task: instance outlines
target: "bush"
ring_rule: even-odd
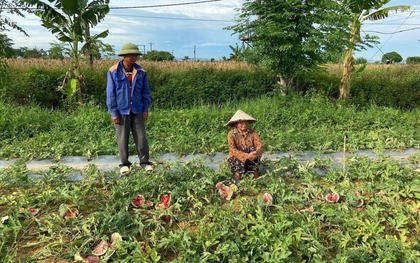
[[[8,68],[7,72],[9,81],[5,84],[4,89],[5,97],[14,104],[21,105],[28,105],[34,103],[39,105],[42,107],[56,107],[60,106],[61,101],[61,93],[55,90],[61,85],[61,82],[65,75],[60,69],[51,69],[47,70],[42,68],[18,69],[13,66]],[[19,72],[19,75],[14,76],[14,72]]]
[[[412,57],[407,57],[406,62],[408,64],[416,64],[420,63],[420,58],[419,56],[416,56]]]

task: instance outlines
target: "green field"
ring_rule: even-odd
[[[198,160],[185,163],[164,163],[151,175],[137,169],[128,177],[120,178],[116,172],[100,172],[93,164],[82,171],[83,181],[69,181],[72,169],[61,164],[46,171],[39,172],[35,178],[25,165],[26,160],[48,158],[57,161],[66,156],[82,156],[117,155],[115,132],[103,103],[93,100],[75,108],[50,108],[34,103],[19,105],[4,97],[0,104],[0,159],[22,158],[10,167],[0,171],[0,217],[9,216],[0,226],[0,262],[75,262],[75,255],[89,256],[100,241],[108,239],[116,231],[124,240],[112,251],[100,258],[103,262],[420,262],[420,182],[419,177],[420,155],[413,155],[402,164],[385,155],[375,160],[358,155],[347,158],[346,171],[334,167],[330,158],[316,158],[311,162],[300,164],[293,158],[283,158],[275,162],[264,160],[265,173],[259,181],[247,177],[239,183],[231,200],[225,200],[219,194],[216,184],[222,182],[228,186],[233,184],[232,175],[225,162],[217,172],[206,167]],[[223,126],[239,108],[259,120],[252,127],[258,131],[268,154],[284,152],[297,153],[301,152],[326,153],[343,151],[343,135],[348,134],[347,148],[349,152],[365,149],[380,153],[385,149],[400,150],[420,147],[420,110],[415,107],[393,107],[369,103],[357,104],[362,100],[336,101],[324,92],[282,93],[272,91],[260,96],[217,103],[198,103],[183,108],[175,103],[170,107],[154,107],[150,113],[147,128],[152,157],[165,153],[173,153],[179,156],[194,153],[211,154],[228,151],[226,137],[229,129]],[[157,204],[165,193],[172,197],[169,208],[163,209],[147,207],[134,208],[130,201],[139,194]],[[69,204],[78,209],[79,215],[75,218],[62,219],[59,208],[61,204]],[[321,197],[336,191],[341,196],[337,203],[331,203]],[[266,204],[262,197],[267,192],[274,198]],[[40,209],[35,216],[26,211],[30,208]],[[411,84],[413,92],[418,88]],[[368,77],[373,71],[366,71]]]

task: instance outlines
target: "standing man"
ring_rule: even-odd
[[[120,157],[120,175],[130,175],[129,148],[128,146],[130,131],[132,132],[138,155],[140,162],[140,166],[149,172],[153,172],[153,167],[151,162],[149,162],[149,149],[145,127],[145,122],[148,118],[148,113],[151,102],[151,95],[146,72],[142,68],[136,61],[141,53],[136,45],[132,43],[126,43],[122,48],[118,55],[124,58],[110,68],[107,74],[107,96],[106,103],[111,116],[111,119],[115,126],[119,153]]]

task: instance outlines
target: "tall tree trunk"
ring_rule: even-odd
[[[353,50],[352,48],[348,48],[346,52],[342,77],[340,83],[339,89],[340,93],[339,95],[339,99],[347,99],[349,95],[350,88],[349,79],[350,81],[350,76],[353,64]]]
[[[91,46],[90,42],[87,46],[86,51],[86,56],[87,62],[89,67],[93,67],[93,56],[91,50]],[[89,42],[90,36],[90,29],[88,25],[85,30],[86,38]]]
[[[76,94],[77,102],[80,104],[82,104],[82,97],[80,75],[81,77],[80,63],[79,59],[78,46],[78,41],[76,40],[74,41],[73,42],[73,61],[74,65],[73,70],[73,74],[72,79],[73,77],[76,81]]]

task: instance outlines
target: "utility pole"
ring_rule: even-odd
[[[196,61],[196,47],[194,44],[194,61]]]
[[[152,45],[155,44],[151,42],[147,44],[151,45],[150,46],[150,51],[152,51]]]
[[[147,53],[146,52],[145,47],[145,45],[139,45],[137,46],[142,46],[144,51],[143,54]]]

